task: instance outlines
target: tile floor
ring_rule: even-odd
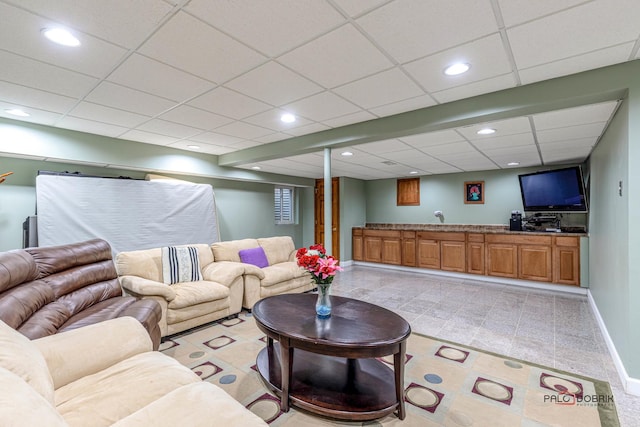
[[[625,393],[586,296],[475,280],[365,266],[355,265],[338,274],[332,285],[332,294],[353,297],[383,306],[403,316],[411,325],[413,331],[591,377],[608,381],[611,385],[622,427],[640,427],[640,398]]]

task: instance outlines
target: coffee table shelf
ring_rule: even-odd
[[[267,335],[267,346],[258,354],[256,362],[257,370],[265,382],[281,399],[281,409],[287,413],[290,404],[321,415],[344,420],[360,421],[377,419],[396,411],[400,419],[405,419],[404,392],[404,370],[406,343],[411,331],[409,324],[400,316],[382,307],[354,299],[342,297],[332,297],[333,312],[330,319],[317,319],[315,315],[315,294],[283,294],[262,299],[253,306],[253,315],[259,329]],[[393,366],[387,364],[379,358],[393,354]]]

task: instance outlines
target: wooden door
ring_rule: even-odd
[[[340,255],[340,240],[339,196],[339,178],[336,177],[332,179],[332,248],[326,248],[328,253],[339,259]],[[315,243],[319,243],[324,244],[324,180],[318,179],[315,183],[315,197],[314,208],[315,224],[314,229]]]

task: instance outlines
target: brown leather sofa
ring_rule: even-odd
[[[113,260],[110,246],[105,240],[95,239],[84,242],[50,247],[37,247],[0,253],[0,320],[31,339],[39,338],[117,317],[130,316],[138,320],[147,330],[151,338],[154,350],[158,349],[161,337],[159,322],[162,314],[159,304],[152,300],[143,300],[130,296],[123,296]]]

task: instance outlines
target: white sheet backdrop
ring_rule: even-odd
[[[179,244],[212,243],[220,240],[213,188],[207,184],[195,184],[182,181],[160,180],[150,181],[53,175],[38,175],[36,179],[36,197],[39,246],[62,245],[101,237],[110,243],[113,253]]]

